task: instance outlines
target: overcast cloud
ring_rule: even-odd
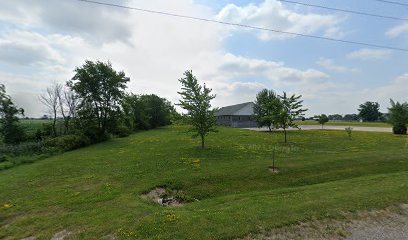
[[[0,13],[0,81],[4,83],[17,104],[25,109],[28,116],[40,116],[46,113],[38,100],[38,96],[53,82],[63,83],[72,77],[74,68],[83,64],[86,59],[91,60],[111,61],[115,69],[124,71],[131,79],[128,91],[138,94],[154,93],[167,98],[174,103],[178,101],[179,79],[185,70],[191,69],[201,82],[206,82],[217,95],[213,105],[218,107],[254,100],[256,93],[263,88],[302,94],[309,109],[309,115],[321,113],[334,113],[330,103],[339,107],[334,111],[339,113],[354,112],[356,102],[366,100],[373,91],[383,100],[395,94],[403,98],[402,93],[408,78],[405,72],[388,76],[385,83],[366,87],[356,94],[357,88],[351,83],[338,78],[335,74],[359,74],[362,70],[355,66],[339,62],[322,52],[317,58],[311,56],[312,60],[305,64],[274,56],[258,56],[231,50],[229,41],[237,34],[252,34],[261,41],[281,44],[294,36],[232,28],[214,24],[137,12],[75,1],[14,0],[2,2]],[[276,0],[268,0],[241,5],[230,3],[217,10],[202,1],[180,0],[176,1],[158,0],[148,1],[134,0],[132,1],[114,1],[120,4],[175,13],[188,13],[188,15],[265,27],[273,27],[286,31],[329,36],[344,37],[345,30],[341,26],[348,17],[325,13],[302,11],[286,6]],[[393,52],[374,49],[356,49],[338,55],[343,59],[366,60],[378,60],[390,58]]]

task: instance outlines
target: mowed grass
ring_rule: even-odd
[[[330,121],[326,123],[325,124],[325,125],[332,126],[351,126],[370,127],[386,127],[391,128],[392,126],[391,124],[382,122],[357,122],[337,121]],[[321,125],[315,120],[308,120],[304,121],[297,121],[295,122],[299,125]]]
[[[0,238],[17,239],[32,236],[42,239],[50,239],[55,233],[65,230],[73,233],[65,239],[100,239],[107,236],[115,236],[119,239],[229,239],[245,236],[250,233],[314,219],[337,217],[343,212],[386,207],[395,204],[408,202],[408,136],[396,136],[386,133],[354,132],[351,141],[344,131],[289,131],[289,145],[281,144],[283,133],[268,133],[226,128],[220,128],[218,133],[208,136],[207,149],[200,150],[198,139],[192,139],[182,125],[134,134],[127,138],[117,139],[60,155],[29,165],[25,165],[0,172]],[[155,203],[141,198],[140,194],[156,187],[163,186],[181,189],[188,198],[198,199],[181,207],[162,207]],[[267,169],[272,163],[272,148],[276,146],[276,159],[280,172],[274,175]]]

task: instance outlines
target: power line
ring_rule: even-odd
[[[279,0],[277,1],[295,4],[312,7],[335,11],[348,13],[366,16],[380,18],[386,19],[399,20],[408,21],[408,19],[406,18],[404,18],[389,16],[377,14],[365,12],[350,10],[336,8],[319,5],[317,5],[306,3],[299,2],[295,1],[283,0]]]
[[[408,3],[403,3],[394,1],[384,0],[374,0],[379,2],[386,3],[396,5],[408,7]]]
[[[308,38],[324,40],[349,44],[370,47],[399,51],[408,52],[408,49],[378,44],[339,39],[307,34],[286,31],[248,25],[228,22],[210,19],[191,16],[178,14],[167,12],[146,9],[127,6],[110,3],[107,3],[90,0],[77,0],[77,1],[106,6],[132,10],[149,13],[162,15],[180,18],[189,19],[200,21],[215,23],[232,26],[245,28],[276,33],[285,34],[295,36],[306,37]]]

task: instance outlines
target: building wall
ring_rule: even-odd
[[[225,126],[228,126],[236,128],[244,128],[257,127],[257,123],[256,122],[251,120],[250,116],[242,115],[238,115],[240,116],[217,116],[217,120],[218,124]]]

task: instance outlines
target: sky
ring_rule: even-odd
[[[53,83],[64,83],[73,77],[75,68],[84,64],[85,60],[110,62],[117,71],[123,70],[130,79],[127,91],[137,94],[156,94],[175,103],[179,101],[180,79],[185,71],[191,69],[201,84],[205,83],[217,95],[213,102],[214,108],[256,100],[256,93],[265,88],[281,93],[302,95],[305,107],[309,109],[306,115],[356,113],[359,105],[367,101],[380,102],[381,110],[386,113],[390,98],[399,101],[408,101],[408,52],[362,46],[230,26],[92,4],[75,0],[14,0],[0,2],[0,80],[17,105],[24,108],[27,116],[37,117],[48,113],[38,98]],[[408,49],[408,21],[377,18],[311,7],[274,0],[251,1],[247,0],[97,0],[102,2],[221,21],[350,41],[355,41]],[[374,0],[307,0],[298,0],[298,2],[403,18],[408,18],[408,7],[389,4]]]

